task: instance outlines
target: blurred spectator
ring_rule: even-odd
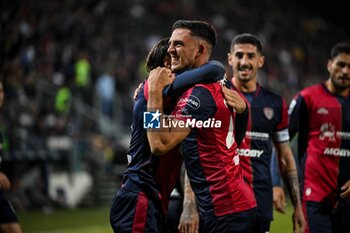
[[[112,120],[114,115],[114,103],[116,86],[115,82],[115,78],[112,73],[107,71],[99,76],[97,79],[96,84],[96,90],[97,96],[99,100],[99,107],[101,112]]]

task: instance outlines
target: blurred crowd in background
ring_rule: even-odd
[[[146,53],[160,38],[170,35],[172,23],[178,19],[192,19],[205,20],[214,25],[218,34],[218,43],[212,58],[219,60],[227,65],[227,56],[231,40],[236,34],[246,32],[253,33],[263,40],[266,62],[258,77],[261,84],[284,96],[288,103],[296,92],[302,88],[327,78],[326,66],[330,48],[338,41],[349,38],[349,31],[335,21],[322,16],[319,12],[313,11],[300,1],[255,0],[163,0],[133,0],[125,1],[91,0],[79,1],[73,0],[35,1],[34,0],[10,1],[1,1],[0,22],[0,74],[4,84],[6,97],[4,107],[1,114],[0,129],[5,138],[5,152],[2,168],[10,177],[13,183],[12,201],[18,209],[46,208],[53,205],[49,193],[49,174],[59,171],[71,173],[82,170],[90,173],[94,181],[92,190],[93,202],[98,205],[103,197],[97,191],[103,177],[109,177],[118,188],[118,179],[126,162],[126,151],[129,139],[134,89],[148,76],[144,65]],[[229,65],[226,72],[231,76]]]

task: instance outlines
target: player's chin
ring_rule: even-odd
[[[176,72],[182,70],[181,64],[178,62],[172,62],[171,66],[171,70],[174,72]]]

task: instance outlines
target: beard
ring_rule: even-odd
[[[348,88],[350,88],[350,77],[346,77],[342,76],[340,77],[331,77],[331,81],[334,87],[339,91],[343,91],[347,89]]]

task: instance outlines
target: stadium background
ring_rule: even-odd
[[[265,65],[258,75],[261,84],[284,96],[289,103],[293,95],[302,88],[327,78],[326,64],[331,47],[340,40],[349,40],[350,28],[345,17],[345,8],[338,0],[327,3],[316,3],[311,1],[245,0],[171,0],[161,1],[151,0],[107,1],[87,0],[83,1],[71,0],[36,1],[32,0],[12,1],[5,0],[0,2],[0,67],[6,93],[5,102],[1,115],[0,129],[5,138],[3,169],[9,176],[13,184],[12,190],[7,194],[18,213],[25,232],[88,232],[87,227],[92,232],[111,232],[108,223],[108,209],[111,198],[118,188],[121,174],[126,164],[126,150],[128,146],[134,90],[147,76],[144,66],[144,59],[151,46],[160,38],[170,35],[172,22],[180,18],[206,20],[214,25],[218,34],[218,44],[212,57],[225,63],[231,40],[237,33],[248,32],[258,35],[264,42]],[[112,78],[101,93],[107,93],[111,85],[116,93],[111,93],[112,101],[102,102],[97,86],[106,74]],[[273,232],[290,232],[290,209],[281,222],[281,226],[273,226]],[[90,227],[88,223],[105,229]],[[70,221],[74,217],[82,220]],[[227,66],[227,74],[232,74]]]

